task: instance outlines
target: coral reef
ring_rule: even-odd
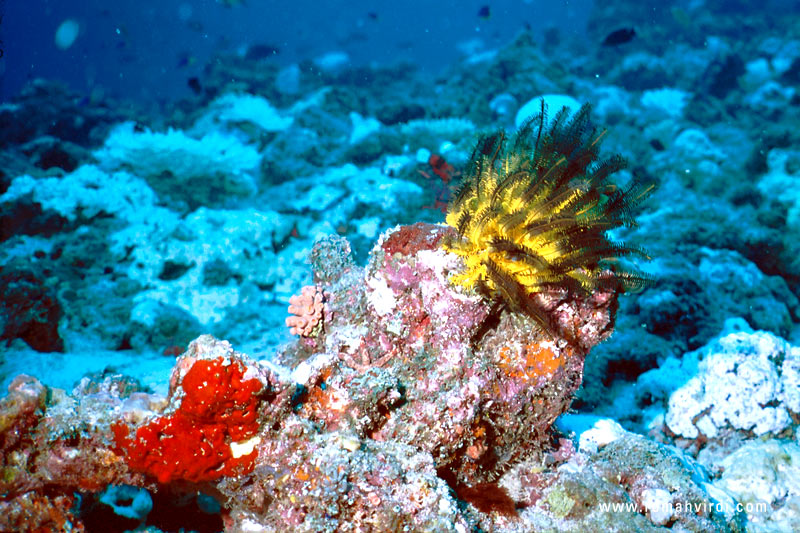
[[[62,309],[55,295],[55,291],[42,282],[33,272],[11,265],[0,266],[0,292],[3,296],[0,306],[0,342],[16,338],[24,339],[33,349],[44,352],[64,351],[64,344],[59,332],[59,323],[62,313]]]
[[[312,256],[318,265],[332,258],[331,270],[315,273],[330,293],[330,319],[315,338],[300,338],[279,355],[280,365],[260,363],[234,351],[228,343],[205,335],[194,341],[173,367],[168,398],[131,391],[108,380],[76,390],[73,397],[51,391],[56,401],[44,405],[45,388],[32,378],[20,378],[5,401],[3,442],[4,494],[23,508],[41,499],[45,485],[49,490],[46,500],[52,506],[75,489],[95,491],[109,483],[184,491],[212,485],[221,502],[227,531],[258,525],[269,530],[332,531],[350,525],[448,531],[480,522],[500,526],[518,518],[516,507],[525,503],[497,484],[519,464],[551,453],[552,422],[565,411],[582,379],[583,361],[589,349],[611,333],[616,292],[603,290],[588,294],[562,289],[541,303],[565,335],[555,340],[525,314],[495,310],[489,300],[464,293],[447,279],[461,268],[459,258],[441,246],[455,231],[447,226],[418,224],[391,229],[379,239],[365,268],[357,268],[348,256],[348,246],[334,238],[319,241]],[[60,514],[49,523],[80,522],[80,517]],[[461,510],[456,498],[473,504]],[[18,473],[23,467],[31,474],[23,479]]]
[[[696,439],[701,433],[706,438],[716,438],[723,429],[730,428],[742,431],[751,431],[757,435],[777,434],[792,425],[790,413],[800,413],[800,349],[769,333],[743,331],[726,335],[697,352],[685,355],[683,361],[688,375],[695,374],[670,395],[665,422],[670,431],[685,438]],[[695,366],[694,373],[687,369],[691,366]]]
[[[800,527],[797,511],[800,504],[800,446],[793,442],[783,442],[771,439],[766,441],[755,441],[745,444],[721,461],[721,466],[724,470],[716,486],[731,494],[749,510],[750,508],[748,530],[758,533],[773,531],[794,531]]]
[[[540,464],[528,464],[519,469],[516,477],[509,476],[504,482],[515,496],[526,504],[520,513],[532,531],[663,531],[668,528],[684,531],[736,531],[742,529],[742,515],[736,513],[733,499],[718,500],[719,495],[711,496],[707,488],[708,476],[692,462],[678,452],[620,429],[620,433],[593,453],[569,452],[561,459],[555,454],[549,458],[558,468],[546,468]]]
[[[530,22],[492,4],[492,20],[467,9],[445,15],[457,23],[400,44],[400,55],[373,45],[387,23],[384,12],[353,13],[354,33],[329,39],[321,27],[276,46],[214,36],[218,20],[195,32],[212,11],[181,7],[179,21],[205,42],[187,55],[162,44],[156,55],[128,46],[138,20],[113,11],[120,25],[112,46],[92,46],[91,16],[82,19],[76,67],[58,71],[88,89],[83,95],[37,78],[0,106],[0,381],[9,394],[0,401],[0,530],[5,531],[425,531],[708,531],[791,532],[800,530],[798,467],[800,292],[798,172],[800,157],[800,36],[797,12],[735,0],[669,3],[594,2],[586,12],[589,42],[565,37],[560,10],[548,5]],[[445,67],[426,42],[451,42],[459,27],[471,30],[460,59]],[[289,317],[306,335],[291,336],[285,309],[310,285],[317,300],[314,311]],[[28,75],[47,73],[48,55],[33,40],[14,54],[30,55]],[[412,10],[403,40],[448,8],[432,5],[428,18]],[[631,44],[600,45],[623,21],[637,33]],[[658,183],[631,226],[628,212],[648,189],[640,183]],[[80,64],[95,50],[116,61],[112,68]],[[646,248],[653,259],[636,266],[627,255]],[[446,226],[440,211],[462,183]],[[525,125],[518,138],[482,134]],[[6,37],[23,28],[9,11]],[[374,51],[414,60],[387,64]],[[296,29],[313,28],[316,19],[299,17]],[[118,88],[142,101],[115,101]],[[6,90],[26,74],[11,69]],[[542,101],[561,118],[541,117]],[[579,102],[592,103],[590,118]]]
[[[132,470],[142,472],[162,483],[180,480],[196,482],[212,480],[220,477],[249,472],[252,468],[254,456],[253,448],[258,427],[257,416],[258,394],[263,387],[262,382],[253,377],[245,379],[245,371],[238,360],[230,361],[222,357],[201,360],[183,357],[174,376],[173,388],[180,386],[184,392],[177,409],[136,428],[134,434],[130,435],[131,429],[121,421],[111,425],[117,452],[125,456],[128,465]]]
[[[324,323],[323,318],[326,297],[322,288],[315,286],[306,286],[301,289],[301,294],[290,297],[288,312],[293,315],[286,318],[286,324],[292,334],[307,337],[312,337],[318,335]]]
[[[203,205],[214,205],[230,195],[246,196],[254,194],[257,190],[256,175],[262,158],[254,147],[243,143],[233,135],[213,131],[198,139],[194,139],[183,132],[171,129],[165,133],[157,133],[150,131],[136,131],[134,123],[123,123],[113,129],[103,147],[94,153],[101,167],[107,170],[128,169],[147,181],[158,194],[177,202],[184,202],[193,208]]]

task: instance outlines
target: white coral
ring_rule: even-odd
[[[697,438],[701,432],[710,438],[716,436],[718,430],[726,427],[753,432],[758,435],[779,432],[791,424],[789,412],[797,409],[800,402],[800,393],[796,392],[800,384],[800,348],[791,346],[785,341],[767,332],[735,332],[720,338],[701,350],[703,358],[698,367],[698,373],[671,395],[665,421],[671,431],[686,438]]]
[[[159,133],[148,130],[136,131],[132,122],[126,122],[113,129],[103,147],[94,153],[102,168],[106,170],[125,169],[146,180],[156,192],[184,200],[193,205],[206,205],[224,201],[230,195],[246,196],[256,192],[256,182],[262,158],[255,147],[243,143],[233,135],[213,131],[198,139],[193,138],[178,130],[170,129],[165,133]]]

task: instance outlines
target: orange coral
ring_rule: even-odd
[[[303,287],[300,295],[292,296],[289,301],[290,303],[288,310],[293,316],[287,317],[285,322],[292,334],[308,337],[316,336],[322,327],[325,304],[325,295],[321,287],[313,285]]]
[[[499,366],[510,376],[516,378],[523,378],[527,380],[544,377],[549,378],[561,367],[569,353],[555,352],[550,348],[536,343],[532,343],[525,346],[518,352],[505,345],[499,352]]]

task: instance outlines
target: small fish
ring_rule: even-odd
[[[483,20],[487,20],[491,17],[490,6],[488,5],[483,5],[479,10],[477,14],[478,17]]]
[[[378,14],[376,13],[377,12],[371,11],[367,13],[367,17],[372,20],[377,21],[378,19]]]
[[[429,169],[440,179],[439,186],[435,188],[435,200],[433,205],[426,205],[421,207],[424,209],[430,209],[439,210],[446,214],[449,203],[449,182],[456,176],[460,176],[460,171],[456,171],[454,167],[448,163],[440,154],[431,154],[428,160]],[[434,179],[431,174],[422,170],[417,171],[427,179]]]
[[[177,67],[179,68],[183,68],[187,67],[192,66],[197,63],[197,58],[189,53],[185,52],[178,56]]]
[[[205,30],[204,25],[198,20],[189,20],[186,24],[187,28],[188,28],[192,31],[199,33],[203,33]]]
[[[631,41],[635,37],[636,33],[633,28],[622,28],[609,33],[602,42],[602,46],[617,46]]]
[[[218,36],[216,41],[216,45],[215,45],[218,50],[227,50],[232,48],[232,41],[228,37],[224,35]]]
[[[428,163],[435,174],[446,184],[452,179],[452,174],[455,168],[446,161],[440,154],[432,154],[429,158]]]
[[[362,31],[352,31],[343,38],[339,40],[338,43],[343,46],[354,43],[360,43],[365,42],[369,40],[369,35]]]
[[[549,26],[544,30],[543,35],[543,40],[544,44],[551,47],[555,47],[560,43],[561,39],[561,33],[558,27],[553,26]]]
[[[276,46],[265,44],[256,44],[249,46],[245,55],[245,59],[256,61],[272,57],[280,53],[280,49]]]
[[[194,93],[199,95],[202,91],[202,87],[197,77],[192,77],[187,80],[187,84],[188,86]]]
[[[679,7],[674,7],[670,10],[672,15],[675,22],[684,28],[688,28],[692,25],[692,21],[691,16],[687,11]]]
[[[122,53],[119,57],[119,62],[126,64],[134,64],[140,62],[141,57],[137,55],[130,53]]]

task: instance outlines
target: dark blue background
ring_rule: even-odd
[[[185,81],[191,76],[202,76],[202,67],[216,51],[241,52],[250,44],[267,44],[281,49],[274,61],[287,64],[331,51],[346,51],[355,63],[362,64],[374,61],[384,64],[407,58],[434,75],[459,56],[458,43],[480,37],[489,49],[509,42],[527,23],[538,36],[547,26],[559,26],[565,39],[584,39],[584,28],[592,0],[507,0],[491,2],[446,0],[440,1],[411,0],[388,2],[358,0],[338,1],[306,0],[247,0],[246,4],[229,8],[214,0],[169,0],[157,2],[126,0],[87,0],[70,2],[61,0],[15,0],[2,2],[4,15],[0,37],[4,42],[5,57],[0,62],[0,98],[5,100],[17,93],[26,80],[36,77],[65,80],[79,92],[87,92],[98,85],[113,94],[140,99],[168,100],[190,93]],[[78,20],[82,31],[72,47],[60,51],[53,42],[58,25],[69,17]],[[485,21],[477,16],[482,5],[489,5],[492,17]],[[178,66],[184,58],[191,58],[191,66]],[[376,20],[367,14],[376,13]]]

